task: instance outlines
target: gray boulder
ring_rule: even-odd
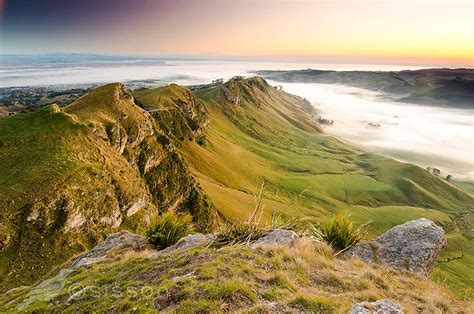
[[[68,266],[60,270],[58,274],[41,282],[37,285],[32,287],[25,300],[19,306],[19,310],[21,311],[34,301],[42,301],[47,302],[54,298],[64,287],[69,277],[78,267],[90,265],[107,259],[117,254],[122,255],[127,252],[139,252],[148,249],[152,250],[155,248],[148,243],[145,237],[124,231],[111,235],[91,250],[79,256]],[[81,296],[90,291],[91,287],[86,287],[73,295],[67,300],[67,304],[69,304]]]
[[[393,302],[389,300],[379,300],[374,302],[362,302],[354,304],[348,313],[351,314],[404,314],[399,304]]]
[[[115,233],[106,238],[104,241],[96,246],[91,250],[80,256],[73,262],[72,266],[77,267],[91,264],[107,258],[111,253],[116,252],[122,254],[128,251],[142,251],[146,249],[153,249],[153,246],[148,243],[145,237],[124,231]]]
[[[293,243],[298,237],[298,236],[295,232],[291,230],[281,229],[276,229],[271,232],[265,236],[260,238],[254,242],[251,246],[251,248],[266,247],[278,245],[288,245]]]
[[[188,249],[202,245],[209,244],[215,239],[215,234],[201,234],[197,233],[199,234],[192,234],[184,237],[180,239],[177,243],[158,252],[156,253],[165,253],[177,250],[184,250]]]
[[[421,218],[394,227],[373,241],[357,244],[347,253],[358,257],[367,262],[376,262],[391,267],[408,270],[421,275],[427,276],[431,272],[442,249],[446,244],[446,240],[444,234],[444,230],[429,219]]]

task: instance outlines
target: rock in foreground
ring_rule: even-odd
[[[348,314],[403,314],[400,305],[389,300],[381,300],[373,302],[363,302],[355,304],[350,310]]]
[[[430,220],[421,218],[394,227],[374,240],[370,242],[358,244],[351,249],[349,254],[356,256],[367,262],[373,262],[400,269],[405,269],[415,273],[427,276],[432,270],[438,257],[446,243],[443,229]]]
[[[294,242],[298,237],[298,236],[295,232],[291,230],[279,229],[275,229],[267,235],[260,238],[254,242],[251,246],[252,248],[265,247],[273,246],[278,245],[288,245]]]
[[[123,254],[128,251],[133,251],[138,252],[147,249],[153,249],[153,246],[149,244],[144,236],[133,234],[126,231],[122,231],[111,235],[108,237],[101,243],[88,252],[80,256],[73,262],[72,266],[77,267],[87,265],[106,259],[111,252],[115,251]]]
[[[177,313],[182,312],[290,312],[320,313],[347,312],[358,302],[365,300],[385,300],[390,298],[406,311],[436,313],[448,308],[456,313],[467,306],[442,287],[425,278],[405,272],[369,264],[355,258],[336,259],[332,249],[326,244],[305,238],[295,238],[293,233],[277,229],[262,239],[264,246],[256,250],[247,245],[236,245],[217,247],[210,245],[214,235],[195,234],[183,238],[166,252],[149,250],[144,237],[125,232],[114,234],[91,251],[75,260],[75,264],[61,270],[53,277],[47,279],[33,287],[24,287],[12,290],[0,296],[0,312],[153,312]],[[383,311],[387,308],[383,302],[379,308],[363,304],[357,307],[360,311],[350,313],[401,313]],[[283,246],[282,239],[288,242]]]

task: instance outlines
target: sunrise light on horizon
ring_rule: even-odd
[[[366,0],[360,1],[346,0],[326,1],[252,0],[232,1],[202,0],[140,0],[136,1],[118,0],[46,1],[2,0],[1,53],[36,53],[69,52],[112,54],[155,55],[286,56],[337,58],[341,60],[403,62],[420,63],[474,65],[474,37],[473,0],[419,0],[383,1]]]

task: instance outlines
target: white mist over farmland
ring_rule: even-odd
[[[446,107],[442,108],[395,102],[375,92],[333,84],[329,85],[306,83],[282,83],[270,81],[271,85],[282,85],[285,91],[309,99],[323,118],[334,120],[334,125],[324,127],[324,131],[328,134],[375,152],[425,167],[429,166],[441,169],[443,177],[450,173],[457,179],[474,181],[474,110],[465,110]],[[157,85],[172,83],[187,85],[209,83],[213,80],[219,78],[226,80],[236,75],[253,76],[255,70],[293,70],[309,68],[327,70],[362,70],[387,71],[422,68],[418,66],[392,65],[337,64],[306,62],[278,62],[239,60],[196,60],[126,59],[86,60],[82,57],[65,62],[49,57],[48,61],[30,62],[26,59],[3,59],[0,65],[0,87],[6,88],[14,86],[73,86],[92,84],[99,85],[117,81],[128,82],[140,81]]]
[[[450,174],[459,179],[472,181],[474,177],[474,111],[466,109],[442,108],[390,101],[378,93],[361,89],[332,84],[290,83],[281,84],[285,91],[307,98],[318,110],[320,115],[325,119],[334,120],[334,124],[323,129],[326,133],[361,146],[366,149],[390,156],[400,160],[414,163],[424,167],[430,166],[441,169],[444,176]]]

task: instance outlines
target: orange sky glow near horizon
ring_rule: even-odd
[[[293,0],[244,0],[240,1],[222,0],[185,0],[165,1],[137,0],[129,1],[118,10],[102,10],[87,17],[79,15],[57,21],[56,27],[50,26],[51,22],[32,21],[23,26],[18,18],[9,24],[9,0],[5,4],[5,28],[2,32],[2,52],[46,52],[65,51],[123,54],[161,55],[291,56],[311,57],[324,56],[352,59],[377,60],[474,65],[474,0]],[[103,1],[112,7],[114,1]]]

